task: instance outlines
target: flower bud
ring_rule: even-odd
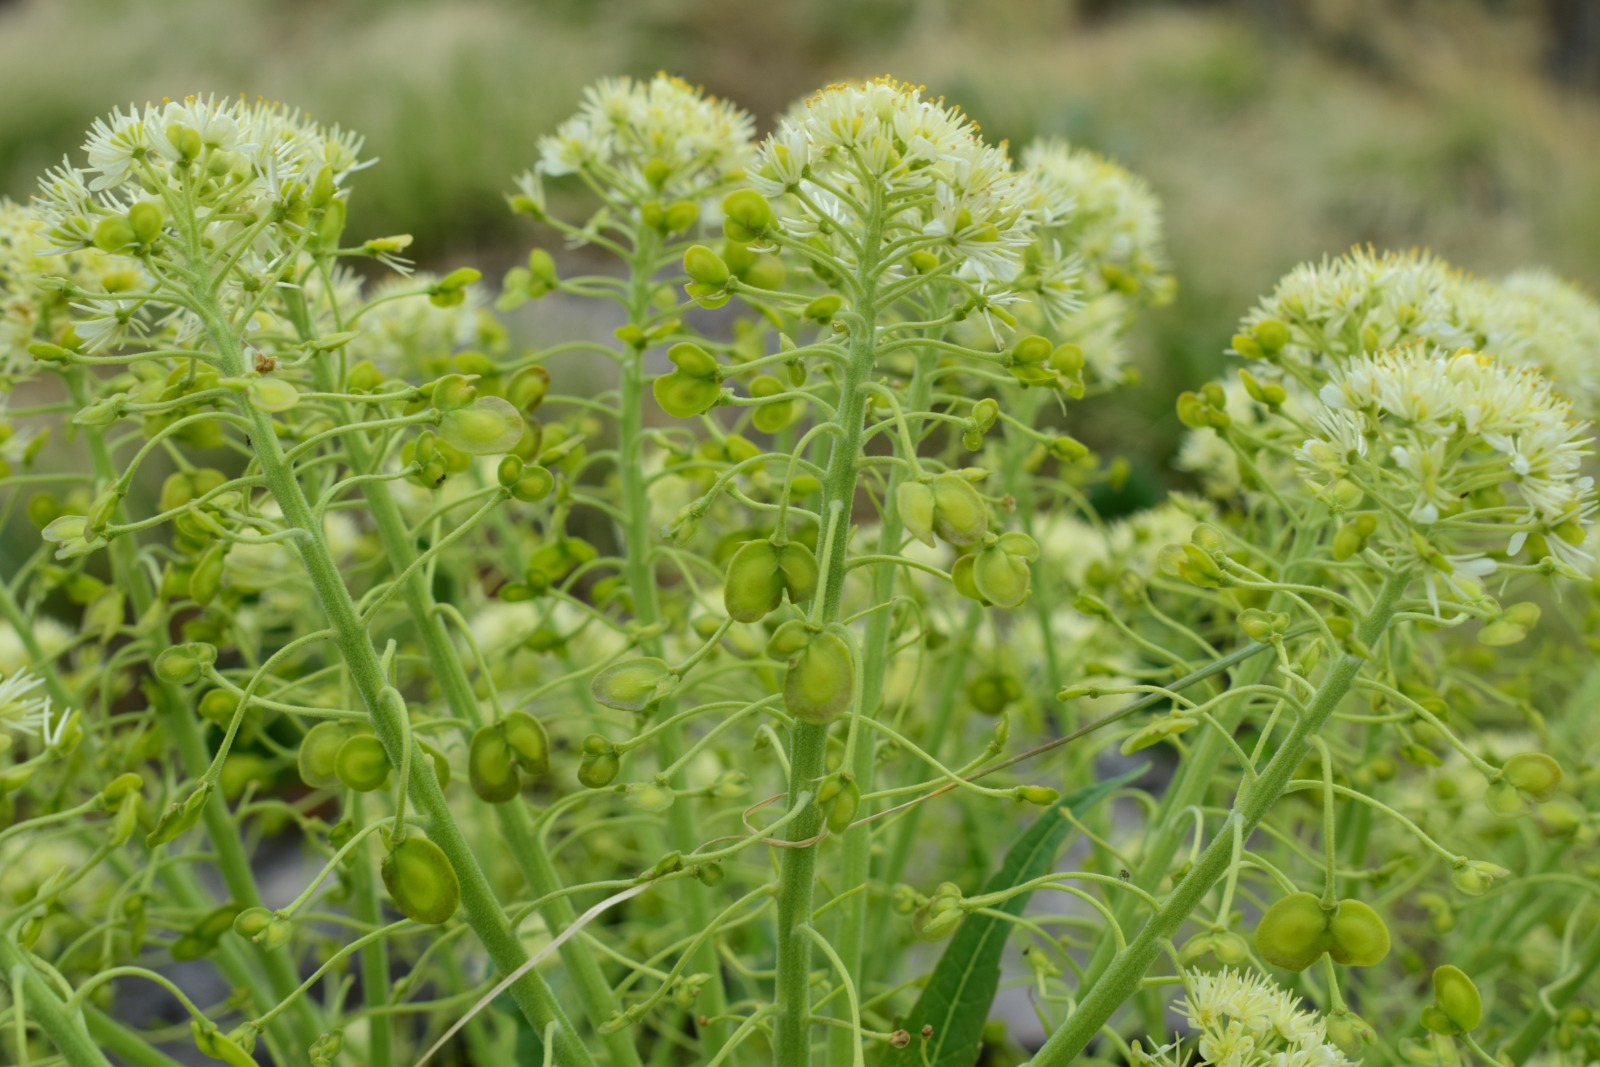
[[[436,925],[446,922],[456,911],[460,895],[459,881],[446,856],[436,844],[412,830],[401,840],[393,844],[381,865],[381,876],[386,888],[397,907],[406,917],[420,923]]]
[[[264,907],[251,907],[243,910],[234,919],[232,927],[235,933],[249,940],[253,940],[279,918],[274,912]]]
[[[162,815],[145,839],[147,847],[153,848],[171,841],[197,824],[214,787],[208,782],[190,794],[184,801],[172,804]]]
[[[209,721],[226,726],[232,719],[239,706],[239,700],[233,693],[225,689],[212,689],[205,693],[197,705],[197,712]]]
[[[1346,1008],[1340,1007],[1326,1016],[1326,1039],[1347,1056],[1357,1059],[1377,1038],[1374,1028],[1363,1019]]]
[[[1461,892],[1470,896],[1480,895],[1488,890],[1496,880],[1508,876],[1511,872],[1507,869],[1498,865],[1484,861],[1459,861],[1453,868],[1450,876],[1453,885]]]
[[[209,1058],[225,1062],[231,1067],[255,1067],[256,1059],[217,1028],[208,1022],[203,1025],[200,1021],[196,1020],[190,1023],[197,1050]]]

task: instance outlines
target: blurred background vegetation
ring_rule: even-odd
[[[512,177],[534,162],[536,139],[569,113],[587,82],[611,73],[676,72],[748,107],[766,126],[790,101],[831,80],[891,73],[959,103],[993,136],[1019,145],[1037,134],[1060,134],[1109,153],[1148,177],[1165,203],[1180,298],[1149,318],[1138,341],[1142,385],[1076,410],[1080,437],[1134,461],[1147,486],[1183,483],[1169,465],[1180,428],[1171,410],[1176,393],[1217,372],[1235,319],[1292,264],[1367,242],[1382,247],[1427,246],[1466,269],[1491,274],[1542,263],[1593,290],[1600,285],[1600,4],[1590,0],[1241,0],[1205,2],[1090,0],[538,0],[0,0],[0,194],[26,198],[39,171],[77,147],[90,120],[115,104],[202,92],[264,94],[363,132],[379,164],[357,180],[352,234],[413,233],[421,266],[477,265],[495,279],[537,236],[504,208]],[[540,312],[515,324],[530,343],[542,343],[573,323]]]

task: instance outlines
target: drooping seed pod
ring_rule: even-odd
[[[1389,931],[1384,921],[1372,907],[1358,900],[1346,899],[1339,903],[1337,911],[1328,929],[1328,953],[1336,963],[1354,966],[1374,966],[1388,956],[1391,943]]]
[[[514,761],[515,755],[498,723],[482,727],[474,733],[469,749],[468,759],[469,783],[474,793],[487,803],[503,803],[512,800],[520,793],[521,785],[520,775]]]
[[[1257,927],[1255,941],[1258,950],[1269,963],[1294,971],[1303,971],[1318,959],[1329,947],[1329,915],[1315,895],[1307,892],[1295,892],[1275,902],[1263,915]]]
[[[381,743],[375,735],[368,733],[358,733],[345,741],[338,750],[335,757],[335,776],[346,786],[359,792],[371,792],[386,785],[392,765]]]
[[[784,699],[787,710],[801,720],[815,725],[824,725],[834,720],[849,707],[854,693],[855,667],[853,652],[847,640],[839,633],[797,620],[790,620],[778,628],[769,643],[768,654],[788,661],[784,685]]]
[[[416,922],[433,925],[443,924],[453,915],[459,905],[460,893],[459,880],[440,847],[414,830],[392,846],[382,863],[380,873],[385,886],[401,913]]]
[[[614,664],[601,671],[592,679],[590,689],[594,699],[605,706],[620,710],[642,713],[670,694],[678,682],[678,677],[663,660],[653,657],[641,657]]]

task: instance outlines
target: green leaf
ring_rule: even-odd
[[[954,934],[918,1000],[901,1025],[914,1036],[906,1049],[889,1049],[881,1067],[922,1067],[923,1044],[918,1035],[924,1025],[931,1025],[934,1033],[925,1045],[929,1067],[973,1067],[981,1049],[982,1031],[999,985],[1003,950],[1014,923],[976,912],[968,916]],[[984,894],[1000,891],[1048,873],[1073,824],[1061,814],[1063,808],[1077,817],[1116,790],[1144,774],[1145,766],[1133,771],[1068,795],[1050,808],[1012,843],[1002,864],[983,887]],[[1032,893],[1022,893],[993,909],[1020,916]]]

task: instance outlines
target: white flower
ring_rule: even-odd
[[[1301,1009],[1299,1000],[1264,976],[1227,969],[1213,974],[1193,973],[1185,974],[1185,996],[1172,1005],[1196,1032],[1196,1044],[1202,1063],[1235,1067],[1354,1067],[1340,1049],[1325,1042],[1326,1023],[1318,1013]],[[1183,1061],[1176,1045],[1156,1049],[1153,1054],[1138,1053],[1136,1057],[1141,1063],[1164,1064]]]
[[[37,692],[44,686],[44,680],[23,669],[0,678],[0,727],[30,737],[48,737],[52,724],[50,697]]]
[[[1022,249],[1032,240],[1034,198],[1002,148],[985,144],[974,125],[956,109],[923,98],[921,89],[887,79],[830,86],[792,108],[758,151],[751,185],[775,202],[775,211],[785,229],[796,236],[822,235],[835,256],[853,266],[858,252],[844,234],[859,235],[872,217],[887,219],[880,238],[885,245],[900,240],[902,256],[919,250],[956,258],[966,276],[979,285],[1012,279],[1020,269]],[[899,260],[878,266],[892,273],[899,269]]]
[[[652,199],[697,200],[706,197],[728,181],[741,175],[750,158],[754,122],[746,112],[674,77],[661,74],[646,82],[623,77],[605,79],[587,89],[577,114],[539,142],[540,158],[536,173],[522,180],[523,192],[542,206],[543,194],[537,175],[560,176],[581,173],[602,185],[617,190],[630,203],[639,204]]]
[[[1596,507],[1593,480],[1582,473],[1582,461],[1592,453],[1587,424],[1574,419],[1570,404],[1541,375],[1474,352],[1451,353],[1414,346],[1353,359],[1333,369],[1319,396],[1324,407],[1312,417],[1317,432],[1296,452],[1304,470],[1314,478],[1351,479],[1391,514],[1408,516],[1411,527],[1448,560],[1462,562],[1471,572],[1483,552],[1523,548],[1536,533],[1540,547],[1568,566],[1589,562],[1581,544]],[[1389,547],[1403,555],[1416,551],[1397,535]]]

